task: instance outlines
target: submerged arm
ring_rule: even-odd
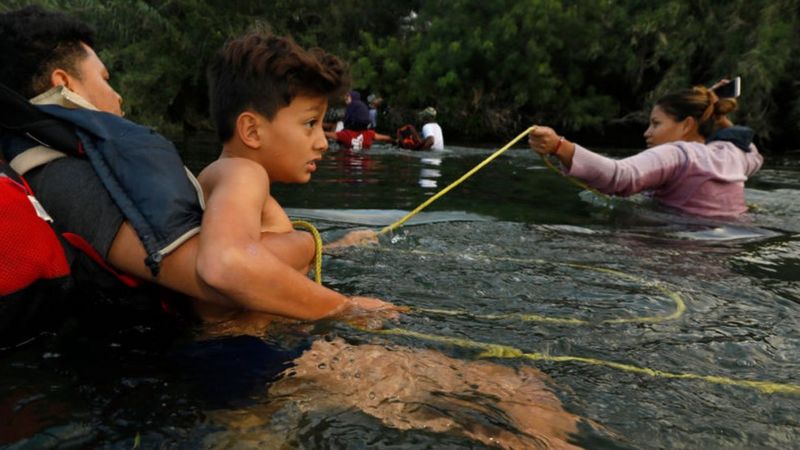
[[[379,300],[362,297],[348,297],[316,284],[292,266],[307,267],[314,244],[308,233],[296,232],[281,234],[260,232],[260,215],[266,191],[253,187],[253,172],[237,170],[228,172],[227,183],[218,183],[207,201],[208,208],[204,214],[201,232],[164,257],[158,278],[152,277],[143,262],[146,255],[143,247],[132,227],[125,222],[118,232],[109,252],[108,261],[118,270],[161,285],[195,298],[230,308],[239,308],[270,313],[296,319],[312,320],[353,311],[388,310],[392,306]]]

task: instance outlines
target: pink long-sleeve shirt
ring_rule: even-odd
[[[754,145],[750,144],[750,152],[744,152],[728,141],[715,141],[706,143],[678,141],[653,147],[633,156],[619,160],[610,159],[592,152],[576,144],[571,166],[565,173],[580,179],[604,193],[623,196],[628,196],[643,191],[650,191],[653,197],[661,203],[688,213],[703,216],[736,216],[745,212],[744,182],[762,166],[763,158]]]

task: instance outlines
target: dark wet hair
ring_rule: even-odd
[[[678,121],[682,121],[688,117],[692,117],[698,122],[698,132],[704,137],[709,137],[719,128],[726,115],[736,110],[738,102],[732,98],[720,98],[711,90],[702,86],[697,86],[690,89],[686,89],[670,93],[660,98],[656,103],[665,113]]]
[[[225,142],[233,136],[236,120],[243,111],[252,110],[272,120],[281,108],[288,106],[297,95],[333,97],[342,95],[349,85],[349,76],[346,66],[340,59],[317,48],[306,50],[297,45],[292,39],[263,32],[252,32],[227,42],[224,46],[212,59],[208,68],[209,95],[211,115],[221,141]]]
[[[92,47],[94,43],[94,31],[90,26],[73,17],[60,12],[48,11],[38,6],[29,6],[24,8],[0,14],[0,81],[12,89],[29,98],[46,91],[51,87],[50,74],[58,68],[67,71],[70,75],[80,79],[80,74],[77,68],[78,63],[88,55],[81,43]]]

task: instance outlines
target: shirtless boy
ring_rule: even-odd
[[[287,233],[293,229],[286,214],[270,193],[270,183],[307,183],[328,146],[322,125],[329,98],[338,94],[347,87],[348,78],[345,67],[339,59],[318,49],[305,51],[290,39],[262,33],[250,33],[230,41],[213,58],[208,70],[211,112],[223,149],[219,159],[204,169],[198,177],[206,198],[206,212],[203,218],[198,260],[225,264],[254,253],[265,253],[261,240],[262,233]],[[284,272],[282,278],[262,277],[260,289],[270,290],[280,286],[291,289],[291,297],[284,300],[275,295],[270,312],[289,317],[320,317],[345,308],[374,310],[391,307],[377,299],[358,297],[349,298],[315,284],[299,271],[291,274]],[[227,286],[230,295],[242,298],[237,292],[242,286],[236,272],[214,271],[227,273],[227,280],[218,280]],[[301,267],[309,262],[299,253],[292,266]],[[204,236],[216,236],[215,242],[204,241]],[[252,271],[260,271],[260,267],[248,267]],[[276,259],[273,264],[284,264]]]

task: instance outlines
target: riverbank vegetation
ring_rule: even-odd
[[[654,98],[669,90],[738,75],[743,79],[742,107],[735,120],[755,128],[766,148],[781,151],[800,148],[800,0],[664,0],[657,2],[637,0],[499,0],[488,2],[469,0],[225,0],[55,0],[25,1],[5,0],[0,11],[33,4],[69,11],[96,27],[101,54],[112,72],[112,82],[125,97],[125,109],[131,119],[160,128],[168,134],[208,127],[204,67],[211,53],[228,38],[256,25],[293,36],[301,45],[317,45],[346,59],[352,67],[355,88],[384,98],[380,128],[387,133],[402,123],[415,121],[414,112],[430,104],[436,107],[449,139],[501,141],[533,123],[547,124],[591,140],[622,139],[633,132],[636,143]]]

